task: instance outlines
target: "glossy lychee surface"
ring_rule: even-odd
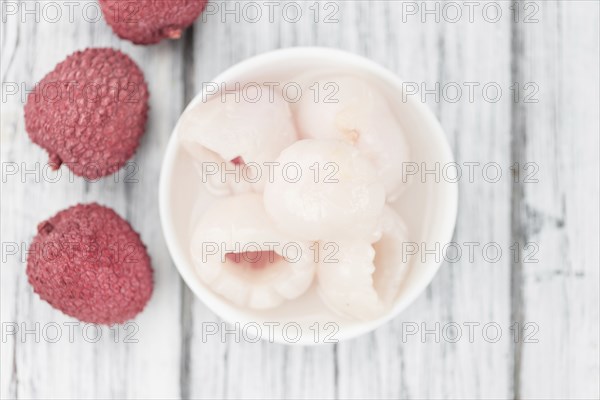
[[[126,221],[110,208],[93,203],[84,205],[80,204],[62,211],[38,225],[38,232],[30,245],[26,272],[30,283],[37,294],[55,308],[82,321],[108,325],[124,322],[133,318],[142,311],[151,296],[153,288],[153,273],[146,249],[139,236]]]
[[[180,38],[184,30],[192,25],[205,8],[207,0],[100,0],[99,2],[104,16],[107,22],[118,36],[134,43],[144,45],[157,43],[164,39],[176,39]]]
[[[60,63],[38,83],[28,96],[25,108],[25,119],[26,129],[32,141],[48,151],[52,167],[56,169],[63,163],[77,175],[90,179],[95,179],[115,173],[133,156],[145,131],[148,113],[149,92],[142,71],[130,57],[119,51],[108,48],[91,48],[83,51],[77,51]]]

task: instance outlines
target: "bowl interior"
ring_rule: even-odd
[[[300,298],[287,302],[273,310],[254,310],[238,307],[213,292],[205,286],[196,274],[192,263],[189,244],[193,227],[206,208],[217,199],[205,190],[192,164],[192,159],[180,145],[177,125],[170,139],[163,163],[159,190],[161,219],[167,244],[178,270],[189,287],[205,304],[226,321],[262,327],[263,337],[268,330],[266,323],[277,323],[272,340],[285,343],[293,342],[281,336],[285,324],[294,323],[303,330],[297,342],[293,331],[286,336],[294,338],[293,343],[314,344],[314,323],[325,333],[333,331],[332,325],[323,326],[329,322],[336,323],[338,330],[333,338],[340,340],[356,336],[374,329],[406,308],[430,282],[439,267],[432,256],[423,262],[418,255],[411,258],[409,272],[392,309],[384,317],[369,321],[354,321],[340,316],[328,310],[318,297],[315,284]],[[441,166],[453,161],[451,151],[439,123],[427,107],[410,97],[405,100],[402,95],[402,81],[393,74],[367,59],[342,51],[320,48],[296,48],[270,52],[251,58],[232,67],[214,79],[213,83],[249,83],[280,82],[281,86],[310,71],[331,70],[349,73],[366,79],[379,87],[387,98],[392,109],[400,121],[410,147],[411,160],[419,169],[424,164],[430,169],[438,162]],[[450,241],[455,223],[457,204],[457,184],[442,181],[436,182],[430,174],[424,181],[419,174],[412,176],[408,187],[397,201],[390,204],[405,220],[409,234],[409,241],[432,249],[437,241],[442,245]],[[202,92],[189,104],[188,109],[202,100]]]

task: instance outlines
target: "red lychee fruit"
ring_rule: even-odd
[[[97,204],[93,203],[85,205],[76,205],[60,212],[50,219],[39,224],[38,231],[32,242],[27,260],[27,273],[28,279],[34,290],[42,299],[66,314],[85,322],[104,324],[122,323],[134,317],[141,312],[151,296],[153,288],[153,273],[146,249],[139,236],[128,223],[111,209]]]
[[[102,11],[107,22],[116,34],[123,39],[129,40],[136,44],[152,44],[160,42],[163,38],[176,39],[181,37],[183,30],[192,25],[205,8],[208,0],[99,0]]]
[[[142,71],[130,57],[119,51],[107,48],[95,48],[76,52],[57,65],[53,71],[46,75],[28,96],[25,108],[25,125],[31,140],[48,151],[53,168],[58,169],[63,162],[77,175],[90,179],[96,179],[116,172],[133,156],[145,131],[148,112],[148,90]]]

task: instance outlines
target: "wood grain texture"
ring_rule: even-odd
[[[539,343],[523,345],[520,369],[521,396],[525,398],[589,398],[598,396],[598,336],[598,284],[599,280],[598,237],[598,219],[588,214],[599,205],[598,160],[599,141],[598,92],[598,9],[585,2],[553,2],[541,7],[538,26],[515,31],[522,55],[515,66],[518,77],[523,80],[534,80],[540,86],[539,103],[523,104],[518,128],[527,140],[519,155],[539,166],[539,183],[524,184],[519,212],[519,221],[525,240],[539,244],[538,263],[523,264],[520,282],[522,289],[521,318],[539,324]]]
[[[103,21],[92,22],[81,19],[81,9],[96,3],[83,0],[72,21],[65,15],[56,22],[7,15],[2,24],[2,90],[1,153],[3,170],[1,221],[2,246],[1,291],[2,335],[0,377],[2,398],[580,398],[598,398],[599,352],[598,185],[599,153],[599,4],[592,1],[488,2],[476,7],[472,24],[466,13],[459,22],[449,22],[453,14],[424,14],[422,2],[382,1],[302,1],[276,3],[271,21],[267,3],[257,2],[263,16],[255,23],[244,2],[212,2],[209,10],[181,40],[148,47],[136,46],[115,37]],[[269,50],[294,46],[324,46],[344,49],[371,58],[419,88],[419,93],[440,119],[462,171],[458,219],[454,240],[464,253],[458,262],[445,262],[431,285],[404,313],[371,334],[339,344],[304,348],[226,338],[202,335],[212,322],[221,328],[221,320],[191,293],[180,279],[165,246],[158,218],[157,189],[161,158],[172,129],[184,106],[206,83],[232,64]],[[148,131],[130,169],[114,178],[92,183],[69,178],[66,168],[56,183],[37,173],[22,174],[24,169],[44,168],[47,154],[28,140],[24,127],[21,95],[7,95],[11,83],[33,85],[71,52],[91,46],[110,46],[124,50],[143,68],[152,94]],[[109,205],[130,221],[148,246],[155,271],[156,292],[146,310],[135,321],[137,343],[125,343],[123,327],[118,340],[108,328],[96,344],[84,337],[95,332],[82,324],[74,327],[74,342],[68,341],[68,323],[75,322],[38,299],[26,281],[23,250],[13,254],[13,245],[24,246],[31,240],[37,223],[70,204],[95,201]],[[50,323],[62,327],[62,337],[55,344],[31,334],[5,335],[9,325],[33,329],[38,322],[40,333],[52,334]],[[496,183],[482,177],[482,166],[494,162],[504,174]],[[482,5],[501,6],[502,16],[494,23],[482,17]],[[483,256],[482,246],[496,243],[504,252],[497,262]],[[525,163],[538,165],[537,182],[526,181]],[[479,163],[472,182],[467,179],[467,163]],[[422,90],[447,87],[438,100]],[[428,10],[448,7],[446,2],[428,2]],[[501,87],[502,97],[492,102],[493,87]],[[470,261],[466,243],[478,243]],[[455,102],[453,89],[461,87],[463,96]],[[502,328],[502,336],[493,341],[495,326]],[[528,242],[539,248],[532,260]],[[461,339],[454,339],[456,323],[461,329]],[[296,6],[301,8],[301,17],[293,22]],[[19,173],[7,175],[14,162]],[[464,3],[457,2],[463,13],[469,12]],[[469,85],[474,85],[474,98],[469,98]],[[514,175],[513,163],[518,163],[520,174]],[[481,89],[491,83],[489,93]]]

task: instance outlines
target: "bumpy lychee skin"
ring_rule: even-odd
[[[85,205],[76,205],[60,212],[50,219],[39,224],[38,231],[30,247],[27,262],[27,276],[35,292],[52,306],[73,317],[85,322],[111,325],[127,321],[141,312],[151,296],[153,288],[153,274],[146,249],[139,236],[128,223],[111,209],[97,204],[93,203]]]
[[[28,96],[25,108],[25,119],[26,129],[32,141],[48,151],[53,168],[58,169],[63,162],[77,175],[93,180],[116,172],[133,156],[145,131],[148,113],[149,92],[142,72],[133,60],[122,52],[108,48],[94,48],[76,52],[57,65],[53,71],[46,75]]]
[[[171,39],[177,39],[181,37],[183,30],[192,25],[205,8],[208,0],[100,0],[100,5],[106,21],[117,35],[123,39],[129,40],[136,44],[148,45],[157,43],[166,38]]]

